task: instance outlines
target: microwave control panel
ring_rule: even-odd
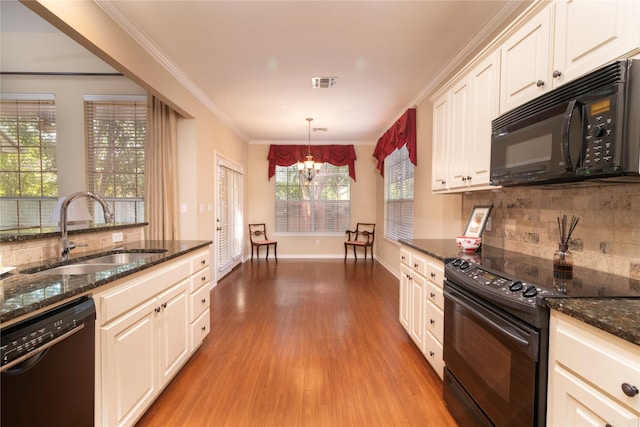
[[[604,169],[612,165],[615,166],[614,156],[615,152],[615,95],[603,99],[585,104],[583,116],[585,127],[583,160],[581,165],[581,169]]]

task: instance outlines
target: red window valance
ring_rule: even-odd
[[[409,159],[415,165],[417,165],[416,111],[416,109],[409,109],[383,134],[378,141],[375,149],[373,155],[377,160],[377,168],[383,176],[384,174],[384,159],[395,150],[401,148],[406,144],[409,154]]]
[[[356,178],[354,163],[356,159],[355,149],[353,145],[317,145],[311,147],[311,153],[315,161],[322,162],[326,162],[336,166],[349,166],[349,175],[354,181]],[[309,145],[271,145],[268,154],[269,165],[268,174],[268,179],[274,176],[276,166],[290,166],[300,161],[304,161],[309,151]]]

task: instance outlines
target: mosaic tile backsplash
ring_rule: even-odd
[[[598,186],[545,188],[537,187],[514,187],[468,193],[463,196],[463,218],[468,218],[473,206],[493,204],[493,209],[490,215],[491,229],[484,229],[483,244],[537,256],[551,260],[560,240],[557,219],[565,214],[570,219],[573,214],[580,219],[568,245],[574,256],[574,264],[604,272],[640,279],[640,184],[630,183]]]

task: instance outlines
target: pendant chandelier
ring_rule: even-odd
[[[320,170],[322,166],[322,162],[315,162],[311,153],[310,137],[311,129],[311,122],[314,118],[306,118],[309,127],[308,134],[308,153],[305,161],[301,161],[297,163],[300,175],[306,179],[307,183],[310,183],[316,175],[320,173]]]

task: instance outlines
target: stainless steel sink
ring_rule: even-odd
[[[88,274],[111,269],[114,269],[118,267],[118,265],[113,263],[109,264],[97,264],[73,264],[61,266],[37,272],[34,274],[45,275],[75,275]]]
[[[142,260],[158,255],[158,253],[150,252],[128,252],[124,253],[119,253],[106,255],[84,261],[88,264],[126,264]]]
[[[24,270],[21,273],[47,275],[75,275],[88,274],[113,269],[132,263],[147,259],[151,257],[156,256],[165,251],[156,251],[147,252],[125,252],[109,254],[96,257],[88,260],[84,260],[36,272],[36,268]]]

